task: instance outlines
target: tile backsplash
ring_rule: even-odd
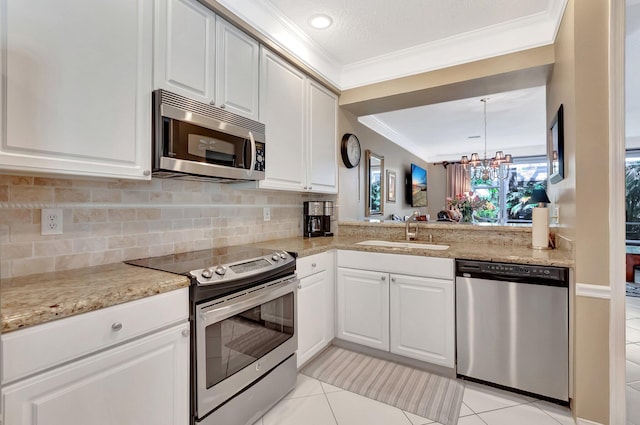
[[[0,175],[0,278],[10,277],[118,262],[125,260],[222,246],[243,244],[290,237],[302,237],[302,203],[306,200],[335,200],[337,196],[268,191],[241,188],[235,184],[156,179],[149,182],[137,182],[121,180],[86,180],[79,178],[50,178]],[[42,236],[40,228],[41,208],[63,208],[63,234]],[[263,221],[263,210],[266,206],[271,209],[271,221]]]

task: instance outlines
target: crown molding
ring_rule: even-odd
[[[340,90],[349,89],[430,71],[546,45],[553,44],[568,0],[548,0],[547,11],[461,34],[444,39],[343,66],[308,36],[268,1],[244,0],[215,0],[257,30],[261,34],[304,63]]]
[[[544,12],[468,32],[432,42],[344,66],[341,74],[340,89],[344,90],[435,70],[542,46],[553,43],[560,24],[567,0],[558,2],[550,1],[551,8]]]
[[[410,139],[399,133],[382,121],[373,115],[364,116],[358,117],[359,122],[376,133],[384,137],[413,154],[422,159],[429,158],[429,153],[425,146],[421,146]]]

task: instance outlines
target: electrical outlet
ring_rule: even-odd
[[[270,221],[271,214],[270,213],[270,208],[268,207],[264,207],[263,210],[263,217],[264,221]]]
[[[54,208],[49,209],[41,209],[41,235],[54,235],[63,233],[63,213],[62,209]]]

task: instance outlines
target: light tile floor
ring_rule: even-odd
[[[636,297],[626,297],[626,356],[626,384],[627,425],[640,425],[640,298]]]
[[[412,425],[439,424],[430,420],[321,382],[303,375],[299,374],[296,388],[253,425]],[[458,425],[576,425],[568,408],[512,393],[477,384],[466,382],[466,386]]]

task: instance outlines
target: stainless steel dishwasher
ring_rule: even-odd
[[[569,343],[568,288],[569,276],[567,268],[462,260],[456,260],[456,305],[457,375],[462,378],[516,390],[566,404],[569,399]]]

